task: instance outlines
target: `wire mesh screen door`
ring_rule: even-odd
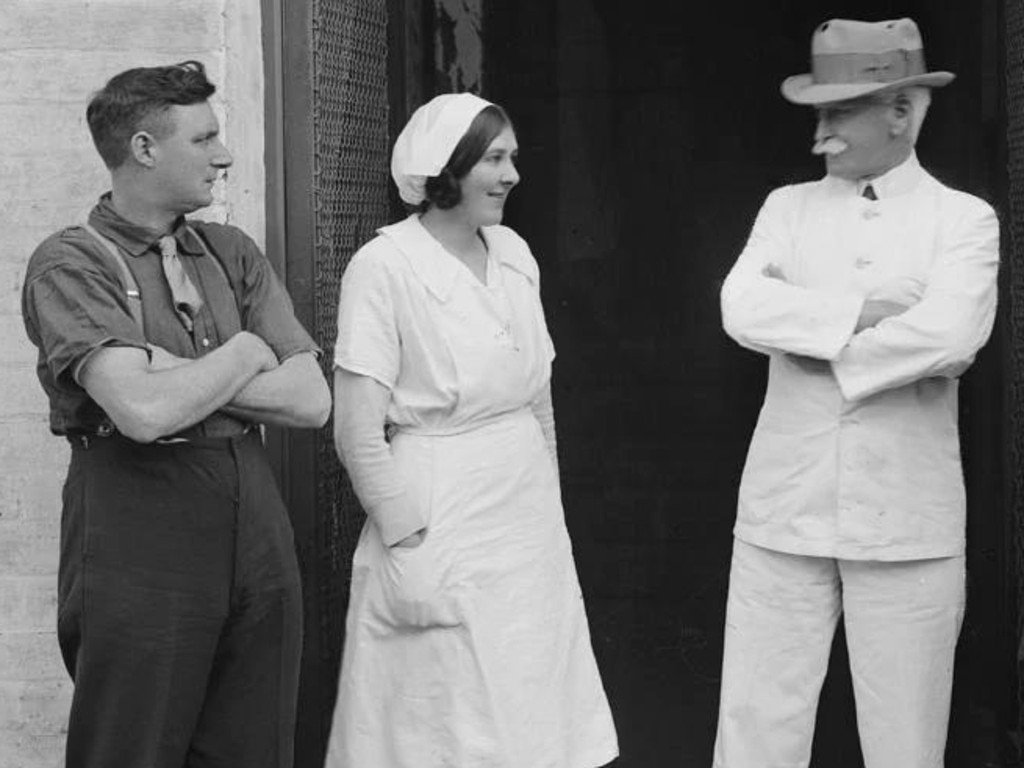
[[[309,10],[310,113],[307,124],[311,129],[311,206],[313,323],[315,338],[324,351],[322,365],[330,381],[341,277],[352,254],[388,221],[388,118],[387,3],[381,0],[312,0]],[[365,517],[336,458],[330,425],[319,434],[316,447],[315,540],[307,549],[312,555],[306,567],[306,605],[315,600],[319,622],[306,621],[306,632],[319,632],[319,638],[306,644],[306,653],[315,652],[320,658],[304,663],[305,672],[322,675],[319,684],[310,688],[320,701],[303,700],[299,717],[319,718],[319,728],[310,728],[326,740],[332,714],[343,636],[352,555]],[[316,755],[324,748],[299,747],[300,763],[319,766]]]
[[[375,235],[375,230],[403,213],[388,179],[390,138],[422,95],[431,71],[423,42],[430,37],[433,0],[261,0],[267,109],[267,250],[275,267],[283,274],[297,313],[323,350],[322,369],[330,382],[333,378],[333,352],[341,278],[353,253]],[[305,629],[295,745],[295,768],[321,768],[330,730],[340,664],[352,557],[365,517],[335,454],[331,423],[314,435],[302,430],[271,430],[271,448],[292,517],[304,591]]]
[[[313,109],[314,155],[313,184],[315,288],[315,328],[317,340],[327,352],[323,360],[325,371],[330,375],[341,277],[351,255],[388,221],[387,172],[388,117],[386,55],[386,10],[384,3],[373,0],[352,1],[322,0],[314,4],[313,49]],[[336,577],[325,580],[320,597],[333,611],[325,620],[324,632],[335,639],[342,616],[334,615],[333,607],[343,604],[350,558],[364,518],[338,464],[329,430],[323,431],[318,447],[319,471],[317,494],[317,507],[324,511],[322,562],[324,573]]]

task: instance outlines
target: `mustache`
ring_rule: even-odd
[[[849,145],[843,140],[836,138],[830,138],[816,142],[812,148],[812,154],[817,155],[836,155],[846,150]]]

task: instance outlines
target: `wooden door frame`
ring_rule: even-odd
[[[262,34],[265,86],[266,252],[290,294],[298,318],[314,336],[317,331],[315,168],[316,157],[314,17],[325,0],[260,0],[263,19]],[[303,583],[304,635],[295,741],[295,768],[320,768],[323,761],[335,693],[337,660],[331,639],[325,639],[322,623],[343,607],[322,605],[322,551],[332,509],[319,509],[318,488],[323,484],[319,473],[335,469],[322,467],[317,454],[322,436],[313,430],[270,429],[267,433],[268,449],[291,517]],[[387,5],[389,131],[396,136],[410,109],[422,99],[426,82],[430,10],[433,0],[376,0]],[[403,210],[396,194],[392,196],[393,215]],[[325,370],[329,374],[331,349],[325,349]]]
[[[313,142],[312,109],[311,24],[312,0],[261,0],[265,90],[266,252],[291,297],[297,317],[312,335],[315,331],[313,192]],[[313,430],[267,429],[267,446],[294,529],[296,548],[303,577],[303,648],[300,672],[299,709],[295,735],[295,768],[321,766],[326,735],[317,703],[324,699],[327,682],[318,666],[321,655],[321,610],[316,589],[309,588],[315,572],[318,521],[317,498],[317,433]]]

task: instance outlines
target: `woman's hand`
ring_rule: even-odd
[[[425,538],[427,529],[423,528],[411,534],[403,539],[391,546],[394,548],[415,548],[421,545]]]

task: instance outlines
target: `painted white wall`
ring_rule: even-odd
[[[263,73],[259,0],[1,0],[0,13],[0,217],[4,238],[0,251],[0,768],[56,768],[61,765],[71,687],[60,658],[55,632],[60,492],[68,461],[67,443],[47,432],[47,404],[34,372],[35,350],[26,339],[20,316],[20,292],[26,263],[35,246],[51,232],[77,219],[109,185],[105,169],[91,143],[84,117],[88,96],[114,74],[131,67],[166,64],[194,58],[202,61],[219,90],[214,100],[235,164],[217,191],[217,202],[198,216],[238,224],[260,242],[264,242]]]

